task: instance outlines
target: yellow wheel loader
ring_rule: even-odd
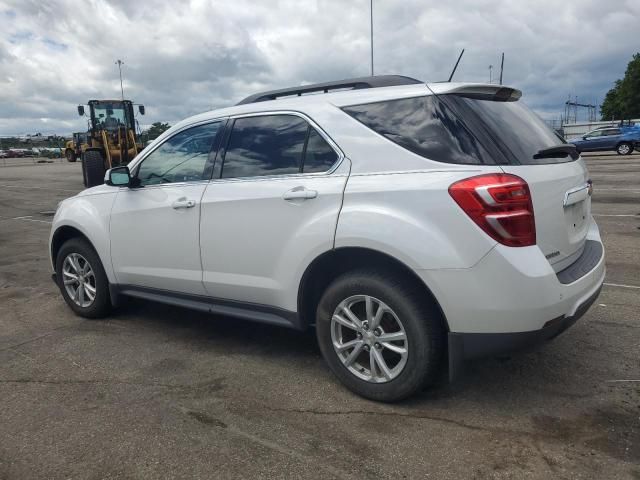
[[[88,132],[74,132],[73,135],[72,140],[67,141],[65,144],[65,156],[69,162],[76,162],[77,158],[81,158],[82,154],[88,147]]]
[[[84,183],[85,187],[92,187],[103,183],[106,170],[116,166],[127,164],[143,149],[136,131],[136,122],[134,116],[133,103],[128,100],[90,100],[88,104],[89,110],[89,125],[86,144],[81,145],[79,153],[81,158]],[[84,117],[85,111],[84,105],[78,105],[78,114]],[[145,110],[143,105],[138,105],[139,114],[144,115]]]

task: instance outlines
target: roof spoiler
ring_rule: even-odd
[[[521,91],[513,88],[496,85],[486,85],[481,84],[477,85],[463,85],[456,87],[444,92],[448,94],[453,94],[469,98],[494,101],[509,102],[519,100],[522,95]]]

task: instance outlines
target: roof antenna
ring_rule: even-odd
[[[459,63],[464,53],[465,49],[463,48],[461,52],[449,77],[448,82],[452,82],[451,81],[457,69]]]

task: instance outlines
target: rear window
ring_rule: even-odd
[[[434,96],[426,96],[343,107],[345,112],[376,132],[412,152],[435,161],[460,164],[496,164],[495,158],[488,153],[474,136],[447,105]]]
[[[376,132],[410,151],[429,159],[441,162],[461,164],[547,164],[573,161],[572,156],[559,152],[558,157],[534,159],[534,155],[543,150],[567,143],[521,101],[501,101],[451,94],[437,96],[433,95],[380,102],[342,108],[345,112]]]
[[[541,150],[568,143],[554,131],[536,114],[521,101],[496,101],[453,95],[442,95],[443,100],[454,109],[474,133],[480,136],[484,134],[495,146],[499,148],[509,164],[540,164],[559,163],[573,161],[572,156],[565,154],[561,154],[556,158],[547,158],[533,159],[534,155]]]

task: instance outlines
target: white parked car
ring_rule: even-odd
[[[79,316],[104,317],[121,296],[132,296],[244,319],[301,329],[315,325],[320,349],[331,370],[348,388],[368,398],[384,401],[403,399],[432,382],[448,363],[450,377],[456,377],[464,360],[498,353],[558,335],[584,314],[599,293],[605,276],[604,253],[599,231],[591,215],[591,184],[584,161],[519,100],[520,91],[497,85],[443,83],[427,84],[407,77],[379,76],[273,91],[252,96],[232,107],[205,113],[180,122],[154,141],[128,166],[108,170],[105,184],[86,190],[60,203],[53,221],[50,246],[54,277],[66,302]]]

